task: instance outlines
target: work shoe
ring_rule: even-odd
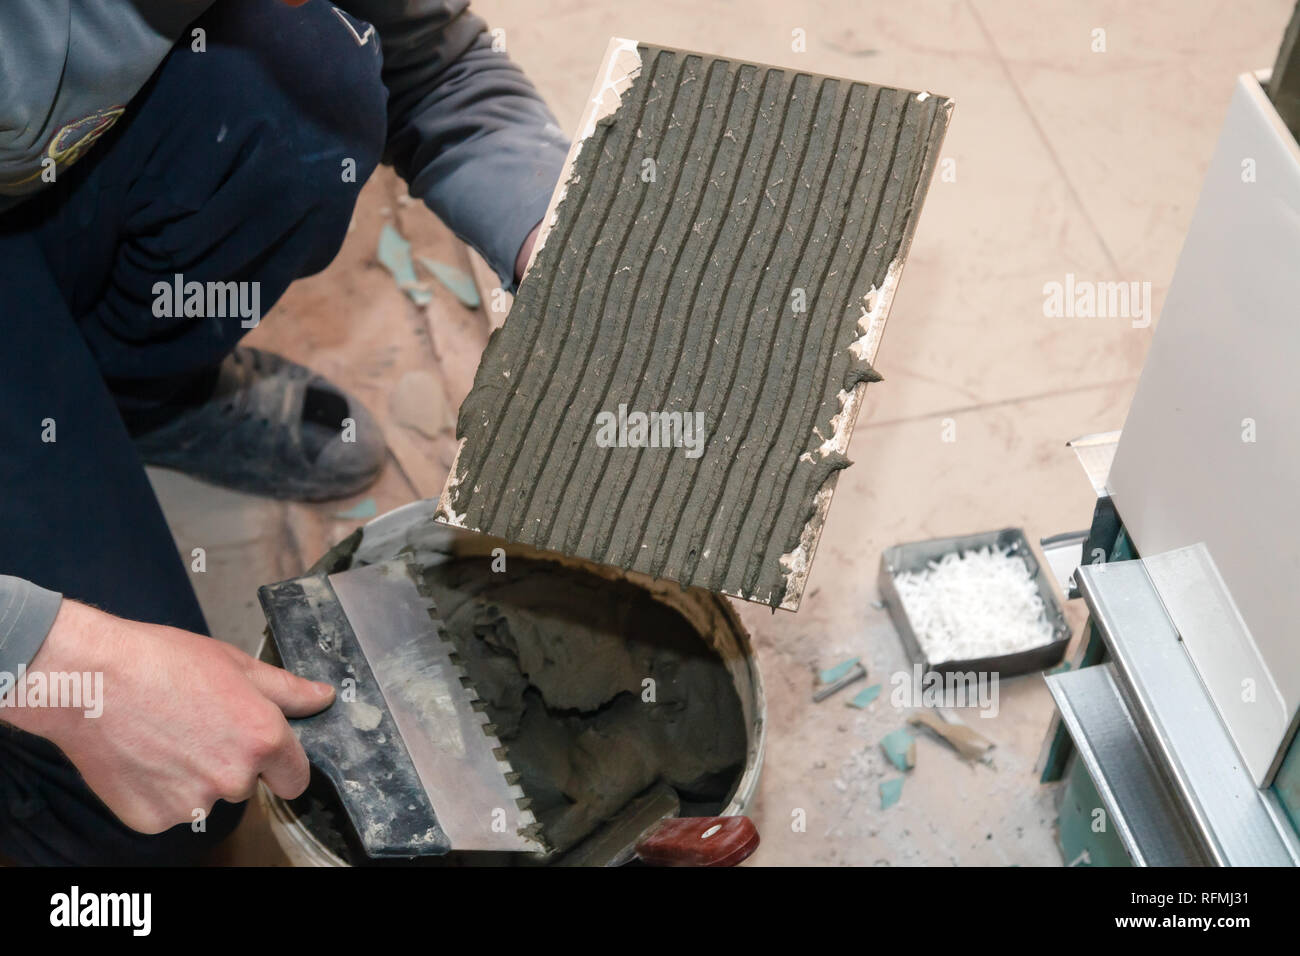
[[[311,370],[270,352],[239,346],[220,366],[215,389],[207,400],[187,408],[160,426],[133,439],[144,463],[175,469],[212,483],[245,492],[283,499],[318,501],[350,496],[374,482],[387,456],[381,428],[359,401]]]

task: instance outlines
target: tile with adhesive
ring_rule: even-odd
[[[623,41],[612,43],[563,183],[511,312],[486,351],[458,424],[459,455],[441,497],[439,518],[454,525],[787,609],[797,607],[853,427],[891,303],[951,111],[951,102],[940,96]]]

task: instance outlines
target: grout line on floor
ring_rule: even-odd
[[[1028,101],[987,25],[979,13],[974,0],[966,0],[966,6],[979,27],[1026,115],[1042,142],[1052,163],[1057,169],[1072,200],[1080,210],[1085,221],[1095,236],[1116,276],[1121,272],[1118,261],[1069,176],[1058,154]]]
[[[408,490],[413,497],[413,500],[422,498],[422,495],[413,478],[402,465],[402,463],[390,446],[388,450],[388,459],[392,467],[394,467],[406,485]],[[398,428],[403,427],[398,423],[394,423],[391,427]]]
[[[285,545],[283,553],[291,554],[298,560],[293,572],[294,576],[302,574],[316,559],[306,557],[298,537],[294,530],[290,509],[294,507],[293,503],[285,502],[279,506],[279,522]]]
[[[1053,398],[1128,385],[1135,385],[1138,380],[1137,376],[1122,379],[1064,389],[1057,389],[1025,396],[1015,396],[1000,400],[878,421],[859,421],[857,429],[865,429],[889,426],[977,412],[1010,405],[1040,401]]]

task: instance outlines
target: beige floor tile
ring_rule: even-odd
[[[1011,0],[970,0],[972,8],[1010,74],[1067,181],[1106,243],[1117,277],[1168,284],[1238,72],[1271,68],[1293,4],[1285,0],[1246,0],[1229,4],[1170,0],[1136,3],[1108,0],[1083,3],[1054,0],[1036,5],[1037,15],[1026,16],[1024,4]],[[1105,30],[1105,52],[1093,52],[1093,30]]]

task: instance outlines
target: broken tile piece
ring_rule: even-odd
[[[334,514],[335,518],[343,520],[352,520],[367,519],[375,517],[377,512],[377,505],[375,499],[367,496],[351,508]]]
[[[836,679],[828,683],[824,682],[820,683],[814,689],[813,700],[818,703],[836,694],[848,686],[866,677],[867,673],[866,668],[855,660],[847,662],[848,669],[846,671],[839,667],[823,672],[823,677],[829,673],[841,674]]]
[[[905,771],[914,767],[916,762],[915,747],[915,738],[907,731],[903,729],[897,729],[886,735],[881,741],[881,747],[887,757],[897,769]]]
[[[879,695],[881,691],[881,684],[875,684],[863,689],[848,702],[848,705],[856,708],[863,709],[873,702]]]
[[[560,187],[508,319],[489,343],[457,424],[460,451],[439,503],[439,519],[459,527],[787,609],[798,608],[809,568],[867,382],[878,380],[872,364],[951,111],[951,101],[938,96],[618,40],[595,91],[569,175]],[[614,76],[612,67],[630,57],[634,67]]]
[[[881,797],[881,810],[887,809],[897,803],[901,797],[904,779],[900,777],[880,782],[879,788]]]
[[[411,255],[411,244],[390,224],[385,224],[381,231],[377,251],[377,259],[392,275],[399,286],[416,305],[423,306],[432,301],[432,294],[417,280]]]
[[[938,714],[930,710],[918,710],[909,717],[909,723],[915,726],[925,726],[942,738],[966,759],[981,760],[994,746],[993,742],[966,724],[947,721]]]
[[[454,266],[422,256],[417,261],[453,293],[460,302],[468,308],[475,309],[479,307],[481,300],[473,277]]]
[[[824,684],[831,684],[845,676],[860,661],[860,657],[853,657],[833,667],[821,671],[819,680]]]

